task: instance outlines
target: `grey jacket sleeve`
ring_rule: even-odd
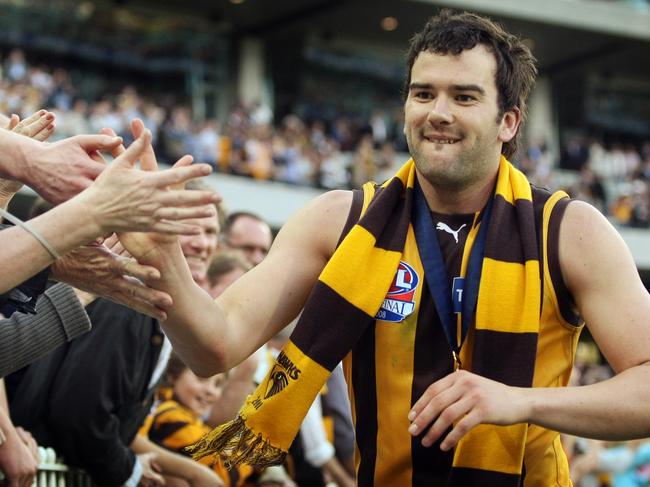
[[[27,365],[50,352],[64,343],[90,330],[91,325],[88,316],[71,287],[64,284],[56,284],[47,290],[36,302],[36,315],[14,313],[10,318],[0,319],[0,378]]]

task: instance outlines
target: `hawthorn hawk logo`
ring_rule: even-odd
[[[266,391],[264,399],[268,399],[281,391],[288,385],[289,381],[288,377],[279,364],[275,365],[268,382]]]

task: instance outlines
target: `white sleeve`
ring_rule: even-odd
[[[142,465],[137,456],[136,456],[131,476],[129,477],[123,485],[123,487],[137,487],[141,479],[143,471]]]
[[[317,468],[321,467],[333,457],[335,451],[333,446],[327,439],[322,419],[322,415],[321,400],[319,395],[313,403],[303,421],[300,431],[300,436],[303,446],[306,461],[311,465]]]

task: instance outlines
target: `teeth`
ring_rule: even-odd
[[[456,141],[457,140],[443,139],[428,139],[432,142],[442,144],[454,144]]]

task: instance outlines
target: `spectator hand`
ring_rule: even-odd
[[[29,117],[21,121],[18,115],[13,114],[9,120],[8,124],[5,128],[14,132],[34,139],[40,141],[45,141],[52,135],[54,128],[54,114],[44,110],[40,110]],[[19,191],[23,185],[23,182],[5,179],[0,179],[0,196],[9,198]]]
[[[49,144],[34,142],[22,148],[24,155],[22,162],[24,166],[18,179],[31,187],[45,199],[55,205],[68,200],[90,186],[93,182],[104,169],[105,165],[90,156],[98,151],[111,150],[121,143],[121,138],[102,135],[80,135]]]
[[[160,467],[156,462],[157,453],[143,453],[143,454],[136,455],[142,466],[142,475],[139,484],[140,486],[144,487],[165,486],[165,479],[159,472],[161,471]]]
[[[139,264],[136,260],[127,255],[114,234],[102,243],[95,243],[79,247],[54,262],[51,269],[53,279],[67,283],[74,287],[94,294],[103,296],[160,320],[166,319],[166,314],[163,310],[171,306],[172,302],[168,294],[151,288],[142,283],[158,279],[161,275],[157,269]]]
[[[142,233],[131,232],[129,233],[122,233],[119,237],[121,242],[128,251],[141,262],[150,261],[148,262],[157,262],[156,254],[167,252],[165,247],[177,245],[177,238],[171,235],[151,233],[146,234]],[[154,172],[158,170],[158,164],[152,146],[149,144],[145,149],[141,159],[141,166],[144,171]],[[146,131],[143,122],[139,119],[134,119],[131,125],[132,133],[134,138],[138,138]],[[186,156],[178,160],[174,165],[174,169],[187,168],[192,162],[192,157]],[[170,189],[176,191],[181,191],[184,189],[185,181],[172,185]],[[119,157],[125,150],[123,146],[119,146],[113,153],[113,157]],[[103,129],[103,133],[107,135],[116,135],[111,129]],[[218,200],[218,197],[212,201]]]
[[[40,461],[40,456],[38,450],[38,445],[31,433],[25,430],[21,427],[16,427],[16,432],[23,443],[28,449],[37,463],[37,465]]]
[[[101,234],[113,232],[135,231],[156,232],[171,234],[193,234],[201,230],[197,227],[178,220],[207,217],[215,215],[213,203],[219,199],[212,191],[196,191],[172,190],[168,187],[210,174],[212,168],[208,164],[186,165],[158,172],[138,170],[134,167],[136,160],[142,157],[143,169],[145,165],[146,150],[150,150],[151,133],[144,129],[130,147],[121,153],[80,197],[84,199],[84,204],[92,214]],[[191,156],[180,160],[191,160]]]
[[[408,418],[411,422],[409,433],[414,436],[421,434],[433,422],[421,441],[425,447],[431,446],[450,426],[454,427],[441,444],[441,449],[446,451],[455,447],[463,436],[479,424],[509,425],[526,422],[529,413],[521,389],[508,386],[463,370],[459,370],[430,385],[422,396],[412,408]]]
[[[15,429],[11,431],[6,431],[6,440],[0,447],[0,469],[4,474],[5,478],[4,483],[10,487],[31,487],[35,479],[38,466],[38,459],[34,457],[32,452],[19,435]]]

